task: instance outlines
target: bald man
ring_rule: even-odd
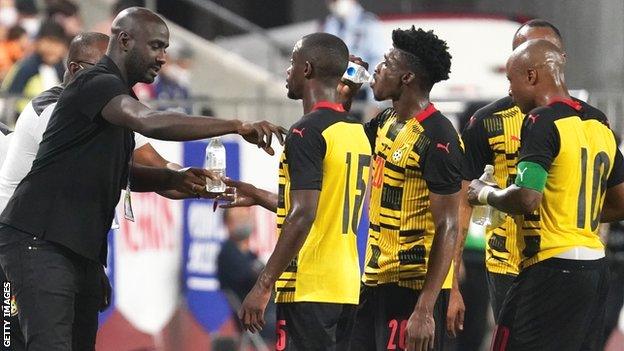
[[[566,86],[564,73],[565,57],[561,49],[548,40],[529,40],[515,49],[507,64],[507,73],[510,83],[510,95],[523,113],[528,113],[521,130],[521,143],[515,183],[501,190],[489,186],[478,180],[472,182],[469,189],[469,201],[474,204],[487,204],[516,217],[519,230],[518,239],[521,251],[520,272],[503,303],[493,344],[492,350],[599,350],[603,334],[604,304],[607,291],[607,270],[604,257],[604,248],[598,236],[598,226],[606,190],[624,183],[624,166],[614,136],[603,113],[590,105],[571,99]]]
[[[463,253],[463,260],[467,277],[462,284],[462,292],[465,298],[470,301],[472,308],[466,315],[465,329],[459,340],[459,346],[468,349],[479,349],[485,332],[487,303],[483,299],[481,283],[484,257],[491,307],[496,321],[507,292],[519,272],[520,254],[517,244],[517,228],[512,217],[507,217],[506,221],[498,228],[489,228],[486,233],[485,258],[480,250],[468,250]],[[511,97],[508,95],[478,110],[473,116],[462,132],[462,138],[465,149],[465,158],[462,166],[463,188],[466,190],[471,180],[477,179],[483,174],[485,166],[490,164],[495,166],[494,176],[499,187],[503,188],[513,183],[516,177],[516,166],[520,141],[520,131],[524,116]],[[520,26],[512,39],[512,50],[531,39],[546,39],[563,51],[563,43],[560,32],[552,23],[539,19],[533,19]],[[462,262],[462,249],[467,234],[472,208],[467,201],[467,197],[463,197],[461,207],[461,233],[460,244],[456,246],[456,278],[459,274],[458,263]],[[451,294],[451,300],[449,304],[449,317],[454,318],[455,314],[457,294]]]
[[[270,145],[273,133],[281,140],[281,128],[267,122],[249,123],[168,112],[155,112],[138,102],[131,89],[136,82],[152,83],[165,61],[165,50],[169,42],[169,33],[164,21],[158,16],[145,8],[131,8],[120,13],[114,22],[106,55],[94,66],[81,72],[63,91],[51,116],[31,169],[18,186],[0,217],[0,263],[15,290],[20,313],[20,320],[29,350],[94,350],[97,327],[97,312],[101,305],[101,270],[106,261],[107,236],[121,189],[137,191],[155,191],[175,189],[180,173],[165,169],[140,166],[133,159],[134,131],[150,137],[168,140],[191,140],[236,133],[272,153]],[[199,192],[205,182],[199,175],[184,184],[186,190]],[[125,199],[125,218],[133,219],[129,194]]]

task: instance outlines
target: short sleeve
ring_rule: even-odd
[[[100,74],[96,75],[85,75],[81,77],[82,79],[79,83],[71,88],[80,88],[76,95],[78,101],[88,101],[88,104],[80,104],[80,111],[91,120],[95,119],[110,100],[119,95],[125,94],[129,95],[129,91],[121,79],[111,74]]]
[[[427,149],[422,167],[423,171],[423,176],[430,191],[437,194],[444,195],[453,194],[461,189],[462,174],[461,171],[464,155],[457,134],[449,122],[448,126],[449,130],[435,134],[430,137],[431,141]],[[446,126],[440,126],[441,129]]]
[[[489,145],[487,135],[483,123],[483,119],[475,115],[470,120],[466,126],[462,134],[462,138],[465,150],[465,156],[462,163],[462,176],[464,180],[470,181],[474,179],[478,179],[481,175],[486,165],[491,163],[494,155]]]
[[[554,159],[558,154],[560,145],[559,136],[554,122],[554,118],[548,107],[534,110],[525,117],[521,132],[521,143],[518,162],[532,162],[538,164],[548,171]]]
[[[607,181],[607,189],[617,185],[621,184],[624,180],[624,162],[622,154],[620,150],[616,147],[616,152],[614,160],[614,165],[610,175]]]
[[[289,176],[291,185],[290,190],[320,190],[322,183],[322,167],[326,149],[326,144],[324,138],[318,130],[312,127],[297,126],[293,126],[286,140],[285,147],[286,157],[288,164]]]

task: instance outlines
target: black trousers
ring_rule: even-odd
[[[495,322],[498,322],[500,313],[501,310],[506,297],[516,277],[515,275],[503,274],[488,272],[487,275],[487,280],[489,292],[489,296],[493,312]]]
[[[420,295],[420,291],[398,286],[397,284],[384,284],[374,287],[362,285],[353,334],[350,346],[350,351],[369,351],[406,350],[406,332],[407,322],[412,313]],[[441,351],[452,350],[455,345],[446,332],[446,313],[448,308],[449,290],[443,289],[440,293],[433,312],[435,324],[434,351]]]
[[[521,271],[507,295],[501,311],[491,350],[496,351],[527,351],[531,350],[550,351],[597,351],[602,349],[602,341],[604,334],[605,299],[608,291],[608,275],[605,259],[590,261],[581,261],[552,258],[537,263]]]
[[[466,274],[465,278],[460,284],[460,288],[466,308],[464,320],[464,329],[458,337],[457,346],[456,351],[479,351],[483,342],[486,331],[489,298],[487,292],[487,287],[485,261],[485,252],[482,250],[472,250],[466,249],[463,253],[463,262]]]
[[[344,351],[348,350],[353,327],[356,305],[348,304],[309,302],[294,302],[292,303],[277,303],[277,319],[276,323],[277,337],[275,350],[280,351]]]
[[[17,302],[19,321],[28,351],[89,351],[94,350],[98,323],[97,318],[104,294],[101,277],[103,267],[98,263],[85,259],[58,245],[32,236],[27,236],[13,228],[5,226],[0,228],[0,236],[22,237],[21,239],[0,247],[0,264],[11,284]]]

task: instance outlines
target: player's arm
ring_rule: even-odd
[[[601,214],[601,222],[612,222],[624,220],[624,164],[621,152],[617,148],[614,160],[614,165],[610,175],[607,181],[607,188]]]
[[[262,189],[260,189],[251,184],[229,178],[224,178],[224,183],[229,187],[235,190],[232,201],[222,205],[220,207],[224,208],[241,207],[246,207],[258,205],[272,212],[277,212],[278,198],[278,194]],[[224,199],[232,198],[232,194],[226,194]]]
[[[455,250],[458,228],[458,214],[460,201],[462,194],[461,189],[463,152],[457,135],[450,125],[447,129],[441,129],[438,135],[429,136],[432,141],[423,158],[422,168],[423,176],[429,190],[430,209],[435,227],[435,233],[427,262],[427,272],[424,283],[413,312],[408,321],[407,329],[408,343],[408,350],[418,349],[422,346],[433,348],[435,332],[435,321],[433,317],[433,310],[444,281],[449,272]],[[440,149],[435,146],[440,143],[449,145],[446,149]]]
[[[228,134],[239,134],[247,141],[257,145],[272,155],[275,154],[271,146],[273,133],[282,144],[283,142],[282,134],[286,132],[283,128],[264,121],[247,123],[236,120],[228,120],[202,116],[191,116],[181,113],[170,111],[154,111],[128,95],[122,94],[114,97],[105,105],[101,112],[104,119],[113,124],[129,128],[143,135],[157,139],[178,141],[202,139]]]
[[[243,302],[239,316],[242,323],[246,329],[252,332],[260,331],[264,325],[264,311],[274,285],[279,277],[298,253],[305,241],[316,215],[320,190],[296,190],[290,192],[291,208],[284,221],[281,232],[275,248],[259,278],[254,286]]]
[[[474,180],[470,186],[469,199],[472,204],[488,204],[502,211],[513,215],[530,214],[539,208],[548,176],[548,170],[559,151],[560,143],[559,135],[554,124],[554,119],[549,108],[540,108],[530,113],[536,118],[525,119],[521,134],[522,143],[519,152],[519,161],[517,165],[517,175],[515,183],[504,189],[498,190],[478,180]]]
[[[350,111],[353,99],[357,94],[362,85],[363,84],[356,84],[349,81],[341,80],[338,85],[337,89],[341,100],[343,108],[347,111]],[[368,70],[369,65],[370,64],[362,60],[362,58],[354,55],[350,55],[348,60],[364,67]]]

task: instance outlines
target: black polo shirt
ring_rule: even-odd
[[[0,222],[43,239],[60,244],[80,255],[96,261],[106,262],[107,234],[114,216],[114,209],[119,200],[120,192],[126,185],[128,177],[128,165],[134,146],[133,132],[129,129],[111,124],[101,116],[102,109],[114,97],[124,94],[137,98],[123,79],[117,65],[106,55],[95,67],[82,72],[62,92],[45,132],[31,170],[19,185],[0,217]]]

